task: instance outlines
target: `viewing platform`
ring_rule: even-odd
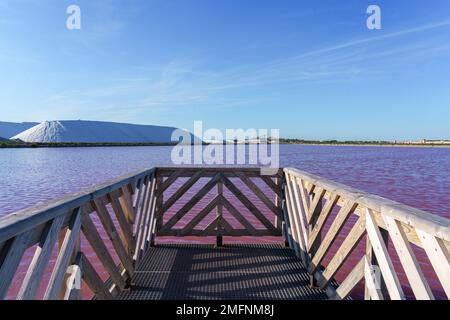
[[[0,299],[115,299],[130,300],[275,299],[314,300],[360,298],[376,300],[383,299],[448,299],[450,295],[450,220],[292,168],[282,168],[269,174],[260,168],[234,167],[158,167],[131,174],[63,198],[2,217],[0,221]]]

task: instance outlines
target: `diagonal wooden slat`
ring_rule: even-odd
[[[82,224],[81,228],[84,235],[94,251],[106,270],[113,281],[118,287],[122,291],[125,287],[125,282],[122,277],[108,249],[104,243],[97,230],[89,215],[84,214],[82,218]]]
[[[133,258],[136,262],[138,260],[143,252],[145,245],[145,237],[149,228],[153,208],[156,201],[156,191],[157,179],[154,175],[148,183],[148,189],[144,199],[142,215],[142,220],[138,227],[136,238],[135,251]]]
[[[86,283],[94,294],[97,299],[104,300],[112,300],[113,297],[97,273],[95,269],[85,255],[82,252],[81,255],[82,277]]]
[[[219,227],[219,222],[221,218],[220,216],[216,216],[213,221],[212,221],[208,224],[204,230],[205,233],[208,234],[212,233],[213,231]]]
[[[309,235],[308,243],[307,247],[308,253],[312,249],[315,243],[318,239],[318,237],[322,231],[329,216],[333,209],[336,205],[338,201],[339,197],[338,195],[332,195],[323,208],[322,211],[319,216]]]
[[[315,195],[311,204],[310,205],[308,212],[307,220],[309,224],[312,221],[313,217],[317,210],[316,210],[321,202],[324,196],[326,191],[324,188],[319,187],[315,189]]]
[[[264,193],[249,177],[242,172],[239,172],[237,169],[234,174],[241,179],[245,184],[262,202],[279,218],[281,218],[281,211],[275,205]]]
[[[28,246],[30,237],[31,237],[33,230],[27,231],[18,235],[7,243],[5,245],[0,253],[0,299],[4,299],[7,293],[23,255]]]
[[[219,226],[225,230],[228,234],[232,234],[234,230],[234,229],[229,223],[223,216],[218,216],[220,217],[219,222]]]
[[[429,259],[444,290],[448,298],[450,299],[450,255],[443,241],[445,240],[439,239],[434,236],[422,231],[423,230],[416,229],[417,234]]]
[[[169,220],[161,229],[163,231],[168,231],[190,210],[208,193],[210,192],[213,187],[217,184],[217,182],[223,178],[223,175],[220,173],[218,173],[200,190],[173,216]]]
[[[122,232],[124,244],[127,250],[127,251],[132,252],[131,251],[133,247],[133,238],[131,225],[127,220],[125,215],[123,211],[117,196],[113,194],[109,193],[107,197],[112,207],[118,222],[119,222],[120,228]]]
[[[135,213],[132,204],[131,194],[129,192],[129,188],[126,186],[122,186],[124,187],[121,187],[119,191],[120,191],[119,202],[124,212],[129,223],[132,224],[135,222]]]
[[[319,287],[325,288],[333,278],[339,269],[344,263],[354,249],[357,245],[365,233],[366,229],[365,221],[365,217],[361,216],[352,228],[343,242],[329,263],[324,271],[321,275],[321,278],[318,282]]]
[[[379,285],[379,280],[375,278],[375,274],[372,272],[371,265],[366,256],[364,258],[364,271],[365,285],[368,291],[369,295],[369,297],[373,300],[384,300],[384,298],[381,289]]]
[[[222,201],[223,196],[219,195],[218,195],[206,206],[191,220],[189,222],[184,228],[179,231],[181,237],[190,233],[214,208],[216,208],[218,204]]]
[[[54,300],[58,298],[67,268],[70,262],[70,258],[72,257],[76,242],[79,237],[81,224],[82,212],[81,208],[77,208],[79,209],[75,209],[71,217],[69,225],[65,233],[62,245],[61,246],[60,251],[57,257],[54,268],[49,280],[47,288],[44,294],[44,300]]]
[[[184,183],[163,205],[162,212],[166,212],[169,208],[183,196],[203,175],[203,173],[201,170],[197,172]]]
[[[352,270],[347,276],[344,281],[341,282],[339,286],[336,290],[334,295],[330,297],[330,300],[339,300],[346,299],[350,295],[352,291],[359,282],[364,278],[365,266],[365,255]]]
[[[34,299],[46,267],[47,266],[58,237],[61,228],[65,219],[65,215],[60,215],[47,224],[46,228],[41,236],[41,238],[23,281],[23,282],[16,298],[18,300],[27,300]]]
[[[301,233],[299,234],[303,236],[303,249],[301,250],[307,251],[307,245],[309,236],[307,228],[306,219],[306,212],[301,203],[299,195],[299,187],[295,177],[293,177],[287,174],[286,178],[288,189],[290,186],[292,190],[290,193],[294,200],[291,201],[295,201],[295,205],[297,209],[297,214],[294,216],[295,222],[300,228]]]
[[[434,299],[433,294],[425,277],[422,271],[415,255],[411,247],[404,231],[399,222],[389,216],[382,216],[387,228],[406,275],[416,298],[420,300],[425,300]]]
[[[223,182],[227,189],[233,193],[238,199],[269,231],[275,232],[277,231],[273,224],[269,221],[251,201],[226,177],[223,177]]]
[[[145,178],[139,188],[138,193],[135,204],[136,218],[136,222],[133,227],[133,235],[135,239],[137,239],[139,230],[141,229],[143,218],[144,220],[144,208],[145,200],[147,199],[149,191],[151,187],[151,177],[145,177]]]
[[[117,230],[111,217],[108,212],[106,207],[101,199],[96,199],[91,202],[93,206],[96,211],[101,222],[119,258],[123,265],[126,269],[130,276],[132,275],[134,270],[132,262],[126,251],[125,247],[120,238],[119,232]],[[84,221],[87,219],[83,219],[83,223]]]
[[[223,205],[228,211],[245,229],[249,230],[249,232],[256,232],[256,230],[250,222],[233,206],[231,202],[229,202],[226,198],[222,197],[222,203]]]
[[[392,300],[404,300],[405,298],[401,285],[396,273],[392,262],[386,247],[372,213],[371,209],[366,209],[366,228],[368,236],[373,247],[374,252],[386,285],[387,289]]]
[[[320,266],[322,261],[326,254],[329,250],[336,237],[342,229],[349,216],[355,209],[357,205],[352,201],[347,201],[345,205],[340,209],[330,227],[325,237],[321,243],[317,251],[313,257],[309,270],[310,274],[314,274]]]
[[[277,196],[281,198],[283,197],[283,193],[280,185],[276,184],[270,176],[264,176],[264,175],[259,177],[263,180]],[[280,179],[279,177],[278,179]]]
[[[294,202],[293,196],[291,188],[291,182],[289,176],[286,176],[285,187],[286,204],[289,222],[289,227],[294,246],[294,250],[296,254],[303,262],[306,266],[307,261],[306,258],[306,251],[304,239],[299,227],[298,220],[297,216],[301,214],[301,213]]]
[[[157,194],[158,196],[168,189],[177,179],[185,173],[185,170],[181,169],[176,169],[162,184],[160,190],[158,190]]]

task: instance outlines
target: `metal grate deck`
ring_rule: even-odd
[[[131,291],[121,293],[117,298],[124,300],[213,300],[228,299],[237,300],[266,299],[323,300],[328,298],[322,290],[310,288],[308,274],[292,250],[281,245],[274,244],[266,245],[227,245],[222,248],[216,248],[211,245],[194,245],[178,244],[176,245],[160,245],[151,248],[139,264],[133,278],[134,285]]]

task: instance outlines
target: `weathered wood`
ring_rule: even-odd
[[[135,221],[135,212],[132,206],[132,202],[131,195],[127,186],[124,186],[120,188],[121,194],[119,197],[119,202],[126,216],[127,220],[132,225]]]
[[[320,234],[322,231],[329,216],[336,204],[339,198],[339,195],[335,195],[329,199],[326,203],[321,212],[309,235],[307,249],[309,253],[318,239]]]
[[[300,196],[300,192],[298,182],[295,177],[287,176],[287,182],[288,186],[292,185],[293,199],[297,208],[297,215],[294,216],[295,222],[300,228],[300,233],[303,237],[304,248],[305,254],[308,250],[307,248],[308,240],[310,235],[309,234],[307,225],[306,220],[306,211],[301,202]],[[290,184],[289,183],[290,180]]]
[[[159,189],[158,192],[158,196],[168,189],[178,178],[184,174],[184,170],[182,169],[176,169],[161,185],[160,191]]]
[[[323,272],[321,279],[317,284],[323,289],[331,281],[339,269],[344,263],[365,233],[366,231],[365,218],[361,216],[352,228],[343,242]]]
[[[383,216],[383,218],[389,231],[390,237],[398,255],[406,275],[409,281],[416,298],[420,300],[427,300],[434,299],[433,294],[425,277],[422,271],[415,255],[399,222],[388,216]]]
[[[310,274],[315,273],[320,266],[323,259],[337,236],[342,229],[350,214],[355,208],[356,204],[351,201],[348,201],[345,206],[340,209],[328,231],[326,235],[312,259],[309,269]]]
[[[450,255],[442,240],[437,238],[436,237],[421,230],[416,229],[418,235],[423,244],[423,247],[426,253],[447,296],[450,300]]]
[[[372,272],[371,265],[366,256],[365,259],[364,270],[365,280],[365,284],[369,294],[370,299],[375,300],[384,300],[384,298],[380,287],[377,282],[377,280]]]
[[[110,202],[118,222],[123,235],[123,241],[126,248],[129,253],[133,253],[134,246],[133,245],[133,240],[132,229],[130,223],[128,222],[118,199],[119,198],[114,195],[108,193],[107,197]]]
[[[179,231],[180,236],[183,236],[189,234],[212,210],[217,207],[220,202],[221,202],[222,196],[218,195],[196,215],[193,219],[189,221],[189,223],[185,225],[185,227],[180,230]]]
[[[392,300],[401,300],[405,299],[405,297],[399,280],[397,276],[388,252],[378,228],[376,225],[371,211],[367,209],[366,216],[366,228],[369,239],[372,244],[373,248],[375,254],[388,290],[390,296]]]
[[[95,269],[85,255],[81,253],[82,277],[91,290],[94,294],[97,299],[104,300],[111,300],[114,298],[108,290],[98,274]]]
[[[81,208],[79,208],[74,210],[72,214],[71,221],[67,230],[66,230],[63,242],[56,260],[54,268],[52,273],[46,290],[44,296],[44,300],[52,300],[57,299],[64,279],[65,274],[71,258],[73,254],[73,250],[79,235],[81,224],[81,220],[82,212]]]
[[[249,230],[250,233],[255,232],[256,230],[250,222],[233,206],[231,202],[230,202],[224,197],[222,197],[221,202],[222,200],[222,204],[228,211],[245,229]]]
[[[202,171],[199,171],[196,173],[191,177],[166,201],[163,206],[162,211],[165,212],[174,204],[202,177]],[[162,194],[161,192],[160,195]]]
[[[45,204],[41,204],[18,212],[6,215],[0,219],[0,243],[10,239],[16,235],[35,228],[49,221],[62,214],[65,214],[83,205],[91,200],[105,195],[112,191],[116,190],[122,186],[127,184],[154,171],[156,169],[150,169],[126,175],[110,181],[98,185],[94,187],[85,189],[79,192]]]
[[[320,187],[319,187],[315,189],[315,194],[312,202],[310,205],[307,218],[307,222],[309,223],[313,219],[313,215],[316,214],[317,214],[317,209],[323,198],[325,194],[326,190]]]
[[[276,232],[277,231],[273,224],[269,221],[251,201],[226,177],[222,178],[224,184],[230,192],[231,191],[238,199],[265,227],[270,231]]]
[[[243,173],[242,173],[237,170],[235,172],[236,176],[240,178],[249,189],[267,206],[277,217],[281,218],[281,213],[277,207],[275,205],[263,192],[252,180]]]
[[[201,200],[205,195],[211,191],[211,190],[222,177],[222,173],[219,173],[213,178],[200,190],[172,217],[169,220],[162,228],[163,231],[166,231],[173,227],[179,220]]]
[[[4,299],[7,293],[23,255],[28,246],[29,240],[31,236],[32,231],[27,231],[23,233],[18,235],[5,244],[0,255],[0,299]]]
[[[46,267],[47,266],[58,237],[61,228],[66,217],[62,215],[57,217],[48,223],[47,224],[46,228],[41,236],[41,240],[37,247],[34,255],[23,281],[20,289],[16,298],[18,300],[27,300],[34,299]]]
[[[342,282],[336,290],[335,294],[329,299],[334,300],[339,300],[346,299],[350,295],[352,291],[359,282],[364,278],[365,262],[366,257],[363,257],[352,270]]]
[[[281,187],[281,185],[279,182],[282,179],[280,178],[276,178],[277,180],[277,182],[274,182],[271,176],[260,176],[260,177],[269,187],[278,197],[282,199],[283,195]]]
[[[119,233],[116,228],[112,219],[106,207],[101,199],[96,200],[92,201],[92,205],[93,205],[104,228],[120,260],[130,276],[133,274],[134,270],[132,262],[123,243],[122,242]],[[89,218],[84,218],[83,222],[88,219]]]
[[[63,296],[63,300],[81,300],[81,267],[82,269],[81,262],[81,257],[82,253],[79,251],[74,260],[74,263],[67,268],[65,282],[67,286]],[[80,283],[77,283],[79,279]]]

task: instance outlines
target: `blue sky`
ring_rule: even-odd
[[[296,137],[310,139],[389,139],[450,138],[450,0],[411,1],[317,0],[305,1],[239,0],[142,0],[124,1],[44,0],[38,1],[0,0],[0,121],[36,121],[74,119],[99,120],[176,126],[192,130],[193,120],[204,120],[204,127],[229,128],[279,128],[283,137]],[[82,16],[82,30],[66,30],[66,7],[71,4],[80,5]],[[366,8],[372,3],[382,8],[382,30],[367,30],[366,25]]]

